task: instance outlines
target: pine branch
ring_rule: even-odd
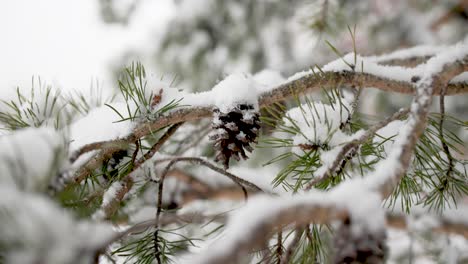
[[[278,206],[275,210],[271,209],[267,217],[260,218],[247,225],[251,227],[240,234],[244,239],[231,238],[230,247],[221,253],[200,257],[199,262],[210,263],[233,263],[252,249],[261,246],[275,229],[282,228],[289,224],[328,223],[333,219],[339,219],[343,220],[353,214],[352,210],[348,211],[345,204],[359,201],[360,197],[367,200],[372,200],[373,190],[379,191],[381,198],[386,198],[393,192],[401,178],[407,171],[416,142],[425,128],[432,96],[434,90],[442,91],[443,87],[456,75],[468,70],[468,51],[463,50],[466,54],[461,58],[453,55],[454,50],[450,50],[435,57],[428,61],[427,66],[428,71],[415,82],[416,94],[413,101],[409,118],[405,127],[400,131],[399,140],[387,159],[381,162],[372,176],[368,176],[362,179],[356,179],[344,182],[330,192],[324,193],[313,192],[309,198],[297,196],[289,200],[287,206]],[[330,198],[337,194],[342,200],[339,206],[330,205]],[[353,197],[349,197],[349,190],[359,185],[362,193],[355,193]],[[275,202],[281,205],[281,200]],[[271,203],[275,203],[271,197]]]
[[[225,214],[209,215],[205,215],[197,213],[176,214],[172,213],[167,213],[161,215],[158,221],[158,226],[164,226],[176,223],[181,225],[190,223],[191,224],[202,224],[208,222],[216,222],[225,223],[227,220]],[[98,254],[103,254],[110,245],[129,236],[141,233],[149,228],[154,228],[157,224],[156,218],[150,220],[144,221],[136,224],[130,227],[123,231],[117,233],[95,247],[87,250],[96,251],[100,253]]]
[[[272,90],[259,95],[259,103],[260,107],[266,107],[289,98],[293,98],[300,94],[313,92],[325,88],[335,87],[338,85],[355,85],[364,88],[376,88],[384,91],[408,94],[413,94],[415,90],[413,82],[407,80],[407,82],[389,79],[368,73],[348,71],[343,71],[339,72],[321,72],[313,74],[309,74],[272,89]],[[190,107],[173,110],[161,116],[155,120],[146,121],[138,124],[130,134],[124,138],[117,140],[124,142],[133,142],[150,134],[157,130],[169,125],[186,121],[191,121],[212,116],[212,107],[207,106],[205,107]],[[102,150],[78,170],[73,177],[75,183],[79,183],[87,177],[91,172],[99,167],[103,160],[110,157],[112,153],[122,149],[118,148],[109,148]],[[458,74],[453,74],[443,83],[447,84],[446,95],[454,95],[468,92],[468,84],[464,83],[450,84],[447,82]],[[466,60],[463,62],[456,62],[457,66],[461,67],[458,73],[468,70],[468,64]],[[435,85],[434,89],[431,89],[430,95],[436,95],[441,93],[443,87],[439,85]],[[414,76],[413,81],[421,78],[417,76]],[[94,146],[99,147],[98,142]],[[78,153],[83,153],[83,151],[78,151]]]
[[[145,153],[142,157],[133,163],[133,166],[130,172],[123,178],[121,188],[118,189],[114,198],[105,205],[102,209],[104,216],[102,216],[106,219],[110,218],[117,210],[120,203],[123,199],[126,194],[130,191],[133,185],[134,181],[132,173],[138,169],[143,164],[148,160],[152,158],[153,156],[162,146],[176,131],[183,123],[177,123],[169,128],[161,138],[152,146],[150,150]]]
[[[451,60],[444,61],[446,55],[442,53],[442,55],[436,56],[426,63],[429,70],[433,63],[436,70],[442,64],[440,71],[434,72],[427,72],[415,83],[416,93],[411,108],[408,127],[401,132],[400,136],[404,135],[404,142],[394,144],[398,146],[390,154],[388,160],[393,163],[392,159],[396,160],[396,167],[390,173],[384,164],[376,170],[376,174],[380,173],[386,176],[386,181],[377,183],[379,189],[384,198],[388,197],[396,187],[401,179],[404,175],[409,167],[412,155],[418,139],[424,130],[426,125],[430,104],[432,100],[433,91],[442,91],[449,81],[454,77],[468,70],[468,56],[465,52],[465,57],[459,59],[450,58]],[[447,53],[453,52],[450,49]]]

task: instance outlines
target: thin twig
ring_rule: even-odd
[[[137,140],[135,143],[135,145],[136,147],[134,152],[132,156],[131,163],[131,164],[135,164],[136,158],[138,154],[138,152],[140,148],[140,140]]]
[[[171,126],[158,141],[157,143],[152,146],[150,150],[145,153],[144,156],[139,159],[134,165],[135,169],[139,168],[142,164],[152,157],[153,157],[155,153],[159,151],[159,150],[162,146],[177,130],[183,123],[184,122],[180,122]]]
[[[239,177],[223,169],[204,159],[196,157],[172,157],[174,158],[161,159],[154,162],[161,162],[170,161],[171,164],[174,160],[176,162],[180,162],[182,161],[196,163],[203,166],[207,167],[212,170],[219,173],[224,175],[231,179],[234,182],[243,188],[245,196],[247,193],[244,187],[245,186],[251,188],[252,190],[264,192],[261,188],[251,182],[250,182]]]
[[[280,264],[281,264],[281,261],[283,253],[282,234],[282,230],[280,229],[277,234],[277,242],[276,249],[277,263]]]
[[[449,148],[444,137],[443,128],[444,130],[443,125],[445,118],[445,100],[446,84],[442,90],[439,100],[440,109],[440,113],[439,130],[440,138],[443,150],[446,155],[449,162],[448,168],[445,176],[448,178],[451,177],[451,174],[454,168],[454,161]]]
[[[188,150],[196,146],[201,143],[203,138],[210,132],[211,128],[211,124],[209,123],[203,126],[195,132],[183,139],[178,145],[176,149],[173,153],[175,154],[173,155],[179,155]],[[188,142],[190,142],[191,140],[191,143],[187,146],[183,146]],[[193,139],[198,133],[200,135],[194,139]]]

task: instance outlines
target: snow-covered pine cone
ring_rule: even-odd
[[[385,243],[386,235],[384,231],[376,233],[371,233],[364,230],[364,231],[359,234],[353,234],[350,220],[346,220],[337,230],[334,237],[334,250],[335,254],[333,263],[364,263],[371,264],[384,263],[386,248]]]
[[[210,140],[215,140],[214,147],[216,152],[215,157],[215,161],[221,161],[226,169],[228,168],[230,159],[233,158],[239,161],[242,156],[243,160],[248,158],[245,151],[252,152],[253,148],[249,145],[252,143],[257,143],[257,139],[260,127],[259,113],[255,109],[253,105],[247,104],[239,104],[227,113],[220,112],[217,108],[214,111],[214,115],[212,123],[212,127],[213,131],[210,135]]]

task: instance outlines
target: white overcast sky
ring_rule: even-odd
[[[5,0],[0,3],[0,97],[4,97],[12,92],[16,86],[30,89],[32,76],[40,76],[42,80],[64,89],[89,89],[92,80],[97,80],[103,85],[110,85],[108,67],[119,53],[129,47],[139,47],[144,48],[155,36],[149,32],[157,32],[172,15],[174,10],[172,0],[144,0],[132,17],[128,26],[112,25],[105,24],[99,19],[98,0]]]

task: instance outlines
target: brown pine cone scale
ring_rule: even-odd
[[[216,152],[215,157],[215,161],[221,161],[226,169],[228,169],[230,159],[233,158],[239,161],[241,157],[247,159],[246,151],[251,152],[254,150],[250,144],[257,143],[258,134],[260,127],[259,113],[255,109],[253,105],[245,104],[239,104],[227,113],[220,112],[217,108],[214,111],[214,115],[212,125],[213,130],[209,137],[211,140],[215,141],[214,148]]]

